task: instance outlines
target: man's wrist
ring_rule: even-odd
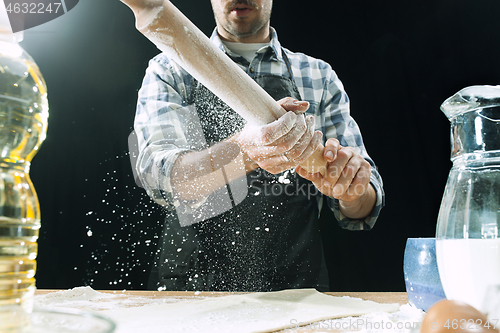
[[[363,219],[369,216],[373,209],[375,205],[377,196],[374,188],[370,183],[365,192],[361,197],[356,200],[351,202],[343,201],[339,199],[339,208],[343,215],[352,219]]]

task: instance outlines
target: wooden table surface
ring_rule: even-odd
[[[106,293],[111,293],[125,300],[132,300],[132,302],[127,302],[128,307],[147,305],[149,300],[173,299],[186,300],[190,300],[201,299],[209,297],[218,297],[231,295],[244,294],[235,292],[200,292],[156,291],[133,291],[99,290],[99,292]],[[325,294],[339,297],[346,296],[364,299],[381,303],[397,303],[402,305],[408,303],[407,292],[326,292]],[[316,328],[306,327],[301,328],[289,329],[282,332],[295,333],[326,332],[344,332],[345,330],[341,331],[326,327]],[[35,295],[46,295],[60,290],[44,290],[36,290]]]
[[[99,290],[99,292],[117,294],[123,295],[125,297],[138,296],[155,299],[162,298],[183,298],[190,299],[195,298],[216,297],[240,294],[245,294],[242,292],[201,292],[179,291],[139,291],[127,290],[123,291],[111,290]],[[346,296],[360,298],[381,303],[395,303],[404,304],[408,303],[407,292],[325,292],[325,294],[333,296],[340,296],[338,297]],[[43,295],[54,292],[61,291],[59,290],[39,289],[34,293],[37,295]]]

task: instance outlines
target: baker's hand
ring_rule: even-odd
[[[360,155],[351,148],[341,146],[337,139],[332,138],[326,141],[323,157],[327,162],[327,168],[323,177],[320,173],[311,174],[299,166],[296,169],[297,173],[304,178],[309,180],[325,195],[339,199],[341,208],[344,214],[352,218],[359,218],[364,217],[369,214],[375,203],[376,196],[373,188],[370,184],[371,168],[370,164]]]
[[[259,167],[273,174],[276,174],[295,167],[306,160],[317,148],[321,142],[322,133],[319,131],[314,132],[314,117],[310,116],[304,117],[303,113],[309,108],[309,103],[304,101],[299,101],[290,97],[277,101],[288,112],[277,120],[269,124],[261,126],[246,125],[236,138],[236,140],[241,148],[251,160]]]

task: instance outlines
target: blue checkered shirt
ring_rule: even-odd
[[[150,62],[138,96],[137,110],[134,127],[137,135],[139,150],[136,168],[141,182],[150,196],[161,205],[192,213],[203,204],[203,200],[192,202],[181,202],[173,197],[169,176],[176,158],[181,154],[189,151],[206,148],[199,141],[190,137],[189,128],[189,113],[196,112],[195,108],[188,105],[187,101],[195,82],[192,76],[162,53],[153,58]],[[211,37],[212,42],[229,56],[249,75],[272,74],[290,77],[289,71],[283,56],[284,51],[289,60],[294,81],[303,100],[310,102],[310,107],[307,113],[315,116],[316,129],[322,131],[324,142],[329,138],[337,138],[342,146],[349,146],[366,159],[372,166],[371,182],[377,194],[376,205],[369,216],[361,220],[351,219],[343,215],[339,208],[339,200],[321,195],[316,196],[320,211],[325,200],[334,213],[341,227],[351,230],[369,230],[374,226],[385,200],[382,180],[372,160],[366,152],[359,127],[349,113],[349,100],[341,82],[329,64],[301,53],[295,53],[281,47],[275,30],[271,28],[271,43],[259,50],[251,63],[242,57],[233,53],[223,45],[215,30]]]

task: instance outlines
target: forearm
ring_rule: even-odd
[[[249,172],[255,168],[255,164],[245,154],[240,151],[239,147],[231,137],[228,140],[221,142],[201,151],[191,152],[181,155],[176,161],[172,169],[171,177],[173,190],[175,196],[182,200],[197,200],[207,196],[229,183],[244,176]]]

